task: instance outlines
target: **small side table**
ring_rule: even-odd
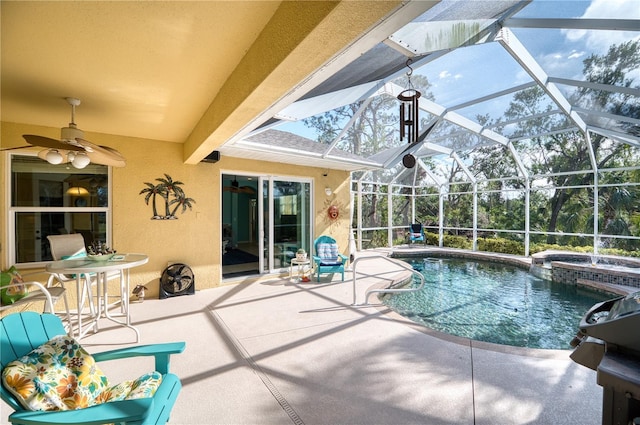
[[[298,267],[296,278],[296,282],[300,282],[301,276],[303,275],[305,266],[310,266],[311,262],[310,259],[301,260],[294,258],[290,260],[290,278],[294,277],[293,276],[293,267],[296,266]]]

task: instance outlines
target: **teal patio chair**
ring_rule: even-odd
[[[417,223],[415,224],[411,224],[410,227],[410,235],[409,233],[411,243],[418,241],[422,241],[423,243],[425,240],[425,236],[423,227],[421,223]]]
[[[181,382],[177,376],[169,372],[170,355],[184,352],[185,342],[179,342],[127,347],[90,355],[66,333],[59,317],[49,313],[24,312],[7,315],[0,322],[0,367],[2,371],[2,385],[0,389],[0,397],[15,411],[8,417],[12,424],[105,424],[109,423],[128,424],[163,424],[167,422],[172,408],[181,389]],[[155,371],[144,375],[135,380],[126,381],[115,386],[110,384],[96,365],[100,361],[123,359],[137,356],[155,356]]]
[[[330,273],[341,273],[342,277],[342,281],[344,281],[344,273],[347,260],[347,256],[339,253],[338,245],[335,240],[329,236],[324,235],[317,238],[314,242],[315,255],[313,255],[313,260],[316,268],[317,276],[317,282],[320,282],[320,275]]]

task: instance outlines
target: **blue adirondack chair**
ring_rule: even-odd
[[[162,375],[161,383],[152,397],[131,399],[119,401],[111,401],[76,410],[36,411],[26,409],[17,397],[4,386],[0,386],[0,397],[15,410],[9,417],[9,421],[14,424],[82,424],[86,425],[112,423],[141,424],[163,424],[168,421],[170,413],[182,386],[178,377],[169,372],[170,355],[184,352],[185,342],[176,342],[121,348],[91,355],[96,362],[140,356],[155,356],[155,370]],[[33,312],[23,312],[9,315],[0,320],[0,369],[4,370],[8,364],[28,354],[33,350],[66,333],[60,318],[52,314],[40,314]]]
[[[411,224],[410,227],[410,240],[412,243],[417,241],[421,241],[423,242],[425,241],[425,237],[424,230],[422,224],[418,223],[416,224]]]
[[[338,245],[335,240],[329,236],[324,235],[317,238],[314,242],[315,254],[313,258],[317,274],[317,281],[320,282],[320,274],[335,273],[341,273],[342,277],[342,281],[344,281],[344,275],[345,267],[348,257],[339,253]]]

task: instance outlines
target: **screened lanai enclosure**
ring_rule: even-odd
[[[557,246],[640,255],[640,5],[637,0],[523,1],[492,1],[446,0],[411,2],[404,24],[379,35],[380,43],[347,51],[315,76],[318,83],[295,94],[296,101],[255,123],[254,129],[221,148],[232,157],[235,149],[268,160],[271,156],[300,155],[309,165],[352,171],[352,228],[358,248],[405,244],[410,223],[423,223],[429,245],[457,247],[528,255],[539,250]],[[414,93],[415,110],[408,106],[401,113],[399,94]],[[405,135],[401,138],[400,127],[404,120]]]

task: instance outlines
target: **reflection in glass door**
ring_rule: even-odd
[[[273,256],[274,268],[289,267],[291,259],[295,258],[296,251],[301,248],[309,253],[310,223],[310,183],[302,182],[274,180],[271,201],[273,209],[272,237],[274,245]]]
[[[230,277],[240,275],[256,274],[260,272],[259,263],[260,258],[259,247],[258,209],[257,202],[259,198],[257,178],[252,176],[232,175],[222,174],[222,226],[221,230],[222,240],[222,271],[223,277]]]
[[[247,176],[226,174],[222,177],[223,185],[222,201],[223,221],[222,233],[223,239],[223,277],[229,277],[233,275],[257,273],[268,273],[288,268],[298,249],[301,248],[310,253],[311,223],[311,181],[295,181],[266,177],[255,178]],[[255,258],[248,255],[255,252]]]
[[[270,261],[270,253],[273,249],[271,236],[270,228],[270,217],[273,215],[269,212],[271,203],[269,201],[271,190],[270,191],[271,181],[266,178],[261,178],[262,184],[260,185],[262,189],[261,206],[259,209],[262,213],[261,225],[260,230],[262,244],[261,247],[263,254],[261,260],[261,270],[267,274],[273,267]]]

